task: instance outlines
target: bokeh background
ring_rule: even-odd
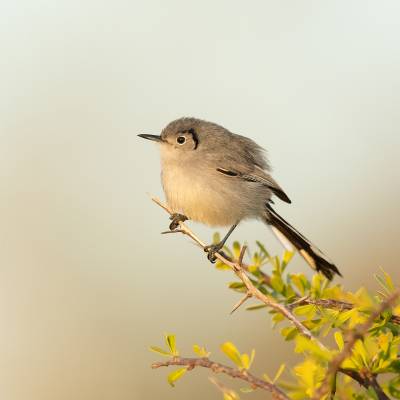
[[[162,196],[157,147],[136,137],[137,133],[158,133],[167,122],[181,116],[195,116],[211,120],[252,138],[268,149],[276,178],[293,200],[293,205],[277,204],[279,211],[316,242],[340,267],[346,288],[377,287],[372,275],[382,266],[399,282],[398,250],[400,185],[399,138],[400,114],[400,3],[396,1],[210,1],[150,1],[2,0],[0,7],[0,353],[0,398],[12,400],[59,400],[217,399],[221,397],[207,380],[207,371],[197,371],[187,376],[172,390],[166,383],[167,370],[152,371],[149,365],[159,357],[147,351],[148,345],[162,345],[163,332],[175,332],[181,352],[190,354],[192,343],[205,344],[220,361],[218,346],[226,340],[233,340],[242,352],[257,348],[255,371],[274,373],[281,363],[292,358],[292,346],[282,342],[265,312],[251,313],[241,310],[230,317],[229,311],[238,298],[225,287],[233,276],[216,270],[206,262],[205,255],[183,237],[159,235],[168,226],[167,215],[149,200],[149,194]],[[235,233],[233,238],[253,244],[257,238],[278,255],[282,250],[262,223],[246,222]],[[201,237],[209,241],[214,230],[193,225]],[[298,256],[291,268],[311,273]],[[249,399],[266,398],[251,393]]]

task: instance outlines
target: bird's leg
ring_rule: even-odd
[[[219,243],[210,245],[205,247],[204,250],[207,254],[207,258],[208,258],[210,262],[214,263],[216,261],[216,257],[215,254],[219,252],[224,246],[227,240],[238,224],[238,222],[237,222],[230,228],[228,232],[225,236]]]
[[[179,222],[184,222],[189,219],[185,215],[177,213],[175,213],[170,216],[170,220],[172,221],[169,226],[169,229],[172,231],[178,228],[179,224]]]

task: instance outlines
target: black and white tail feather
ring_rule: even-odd
[[[267,224],[271,226],[271,229],[287,250],[291,251],[295,248],[310,266],[315,270],[320,272],[330,280],[332,280],[335,273],[342,276],[337,267],[314,245],[285,220],[272,208],[270,204],[267,204],[267,213],[266,220]]]

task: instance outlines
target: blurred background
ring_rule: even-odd
[[[167,215],[150,201],[149,194],[163,196],[159,180],[159,156],[155,145],[137,138],[138,133],[158,134],[170,120],[183,116],[195,116],[220,123],[234,132],[249,136],[268,149],[275,176],[294,203],[277,205],[278,211],[320,246],[337,264],[345,277],[340,281],[350,290],[361,286],[377,289],[373,276],[382,267],[399,282],[398,250],[400,184],[399,137],[400,115],[400,4],[397,0],[329,2],[311,1],[150,1],[3,0],[0,6],[0,191],[0,397],[9,400],[204,399],[218,399],[222,397],[207,380],[208,371],[194,371],[171,389],[166,382],[167,369],[152,371],[149,365],[159,357],[147,350],[149,345],[163,345],[163,332],[175,332],[181,352],[190,355],[193,342],[208,346],[216,359],[224,360],[218,349],[221,342],[232,340],[242,352],[257,348],[254,372],[273,374],[292,354],[292,345],[283,342],[265,311],[228,313],[239,297],[225,287],[233,278],[229,272],[216,271],[196,247],[179,235],[159,236],[168,224]],[[273,252],[279,254],[283,250],[262,223],[245,222],[232,237],[253,246],[258,238]],[[190,224],[203,239],[210,241],[214,230]],[[296,256],[291,268],[311,274],[302,259]],[[265,399],[265,394],[249,394],[248,399]]]

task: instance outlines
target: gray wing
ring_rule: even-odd
[[[249,138],[228,132],[224,128],[224,135],[215,135],[211,136],[212,142],[204,156],[207,164],[214,168],[220,173],[233,179],[239,179],[264,185],[270,189],[276,196],[287,203],[291,203],[290,199],[279,185],[269,174],[270,167],[266,158],[265,152],[259,145]]]
[[[253,171],[244,171],[242,172],[237,169],[227,168],[217,168],[218,172],[232,178],[237,179],[241,179],[250,182],[254,182],[259,183],[266,186],[279,198],[284,202],[291,203],[290,199],[283,190],[277,182],[267,173],[260,168],[256,167]]]

